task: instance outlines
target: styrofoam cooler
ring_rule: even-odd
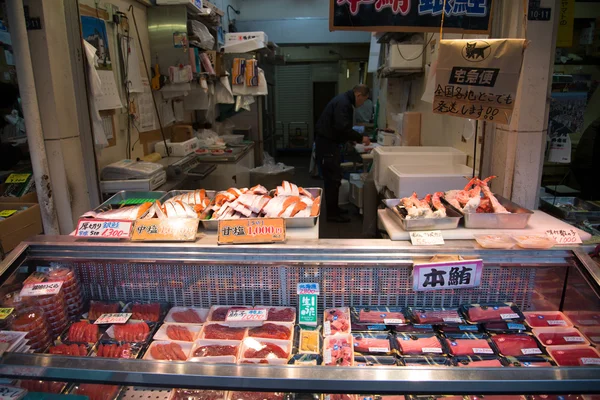
[[[443,192],[455,189],[463,189],[464,187],[472,177],[473,169],[465,165],[455,164],[447,165],[420,165],[417,167],[414,165],[393,165],[388,168],[387,180],[385,184],[389,190],[393,191],[396,197],[401,198],[411,196],[414,191],[421,198],[428,194],[438,192]]]
[[[391,147],[385,146],[373,149],[373,175],[376,185],[384,186],[386,183],[388,171],[388,167],[392,165],[410,165],[414,168],[423,165],[444,165],[459,164],[466,165],[467,161],[467,154],[452,147],[422,146],[395,146]]]

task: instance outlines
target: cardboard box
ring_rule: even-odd
[[[39,205],[35,203],[7,203],[0,203],[0,211],[7,210],[20,210],[24,206],[29,206],[26,210],[20,211],[0,221],[0,245],[4,254],[14,249],[17,245],[33,236],[43,233],[43,229]]]
[[[403,139],[403,144],[407,146],[421,146],[421,112],[404,112],[403,129],[402,135]]]
[[[8,202],[13,203],[38,203],[37,193],[35,192],[31,192],[19,197],[10,197],[0,196],[0,203]],[[4,193],[4,190],[6,186],[5,184],[0,184],[0,193]]]

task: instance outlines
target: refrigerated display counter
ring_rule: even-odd
[[[600,339],[600,269],[579,247],[547,250],[486,250],[474,248],[472,242],[457,242],[441,248],[417,248],[379,240],[340,240],[290,241],[280,245],[221,246],[205,244],[106,242],[82,241],[72,237],[38,237],[19,246],[0,266],[1,294],[22,290],[23,281],[37,271],[36,277],[68,271],[81,291],[73,295],[66,290],[76,285],[70,279],[62,281],[70,324],[89,320],[90,300],[118,304],[119,310],[134,312],[133,318],[146,321],[149,331],[126,358],[103,358],[98,346],[123,345],[103,326],[85,345],[85,356],[49,355],[47,346],[36,353],[5,352],[0,360],[0,377],[18,382],[65,382],[59,391],[75,393],[85,384],[113,385],[118,391],[92,387],[103,400],[114,398],[222,398],[180,395],[170,390],[177,388],[227,391],[223,398],[252,398],[237,391],[250,391],[305,394],[344,393],[364,395],[355,398],[378,398],[385,395],[424,396],[431,399],[446,395],[511,399],[534,395],[536,399],[548,399],[550,395],[590,396],[600,393],[600,356],[597,352]],[[284,348],[284,355],[253,358],[243,351],[250,347],[243,342],[235,360],[206,362],[193,357],[199,346],[207,345],[207,327],[220,321],[214,314],[215,306],[289,307],[299,313],[298,283],[319,283],[316,310],[319,320],[319,352],[297,357],[300,328],[292,322],[285,338],[288,342],[261,340]],[[459,254],[466,262],[481,259],[484,265],[478,287],[415,292],[412,278],[414,265]],[[185,353],[186,361],[156,361],[151,347],[166,344],[164,336],[173,311],[184,311],[197,308],[202,321],[191,331],[196,342],[177,342]],[[538,350],[515,354],[500,344],[510,334],[535,342]],[[401,340],[418,341],[424,334],[439,344],[440,349],[411,353]],[[428,323],[420,311],[433,309],[460,310],[457,316]],[[545,321],[569,347],[551,345],[553,341],[532,331]],[[340,336],[330,336],[335,329],[353,334],[346,337],[353,347],[345,367],[344,354],[338,355]],[[363,338],[389,339],[390,349],[381,350],[380,342],[362,355],[358,343]],[[463,353],[457,335],[464,339],[483,340],[486,350]],[[401,310],[394,320],[371,321],[353,320],[364,312],[370,315]],[[484,315],[490,312],[507,320],[501,329],[485,323],[473,307]],[[68,343],[75,330],[68,327],[51,338]],[[351,307],[347,326],[333,326],[343,318],[342,307]],[[156,316],[148,309],[135,309],[136,304],[157,303]],[[492,361],[493,368],[478,367],[476,361]],[[380,350],[390,361],[377,366]],[[299,358],[315,365],[292,365]],[[509,314],[502,314],[502,302],[510,306]],[[15,313],[30,305],[15,304]],[[271,393],[257,398],[284,398]],[[3,329],[10,329],[10,317],[4,323]]]

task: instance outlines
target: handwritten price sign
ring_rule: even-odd
[[[581,244],[582,241],[578,233],[573,229],[551,229],[546,231],[546,235],[551,239],[553,239],[556,243],[560,245]]]
[[[5,182],[6,183],[23,183],[27,182],[27,181],[31,175],[30,173],[27,173],[23,174],[13,174],[9,175]]]
[[[417,246],[443,245],[445,243],[441,231],[437,230],[438,231],[423,231],[411,232],[409,233],[412,245]]]
[[[195,241],[199,224],[199,219],[170,218],[168,219],[159,219],[137,220],[134,224],[131,240],[136,241]]]
[[[20,296],[24,297],[28,297],[46,295],[54,295],[58,293],[62,287],[63,283],[62,281],[58,282],[51,282],[33,283],[25,284],[23,288],[20,293]]]
[[[26,392],[26,391],[20,388],[5,386],[0,386],[0,400],[8,399],[13,400],[17,400],[25,396]]]
[[[231,244],[266,243],[285,242],[286,232],[285,222],[283,218],[254,218],[256,219],[234,220],[220,220],[218,224],[218,244]]]
[[[108,314],[103,314],[96,320],[94,324],[98,325],[107,324],[123,324],[127,322],[131,317],[133,313],[106,313]]]
[[[117,239],[128,239],[130,235],[131,229],[133,222],[131,221],[98,220],[81,219],[78,223],[77,231],[75,236],[79,237],[90,238]]]

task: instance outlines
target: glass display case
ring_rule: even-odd
[[[555,395],[592,398],[600,392],[600,269],[581,249],[525,250],[484,250],[469,242],[459,242],[439,248],[417,248],[381,240],[347,240],[291,241],[280,245],[223,246],[204,244],[105,242],[82,241],[72,237],[39,237],[18,247],[0,266],[3,306],[16,308],[0,325],[4,331],[14,329],[27,332],[27,352],[6,351],[0,360],[0,374],[5,382],[36,390],[87,394],[93,399],[132,398],[175,399],[191,398],[270,399],[285,398],[372,399],[466,397],[553,399]],[[471,288],[414,291],[413,265],[457,255],[466,261],[481,259],[484,263],[479,285]],[[318,283],[320,291],[313,308],[319,318],[317,327],[298,326],[296,315],[304,309],[296,290],[299,283]],[[235,326],[230,308],[266,310],[266,322]],[[16,298],[27,281],[30,290],[40,281],[62,282],[59,294]],[[94,319],[107,312],[132,313],[126,325],[93,325]],[[37,313],[44,314],[47,334],[31,333]],[[68,319],[64,330],[54,314],[57,295]],[[235,348],[232,353],[211,353],[207,348],[213,345]],[[42,336],[52,341],[52,347],[32,342]],[[122,327],[143,323],[146,330],[137,331]],[[192,394],[174,389],[217,391]],[[242,331],[240,337],[228,336],[234,328]],[[251,352],[257,340],[264,352]],[[298,342],[314,339],[312,347]],[[288,310],[292,316],[283,316],[277,310]],[[252,391],[271,394],[240,394]],[[229,306],[224,313],[216,306]],[[74,344],[75,356],[67,347]],[[65,382],[53,387],[49,382]]]

